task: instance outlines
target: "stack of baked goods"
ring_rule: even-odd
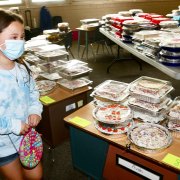
[[[125,105],[115,104],[111,104],[113,105],[109,105],[102,107],[96,107],[93,111],[93,116],[95,120],[95,127],[101,132],[106,134],[110,134],[117,135],[126,133],[129,129],[130,128],[133,126],[132,115],[131,109],[127,106]]]
[[[102,83],[96,87],[95,87],[93,92],[91,94],[92,97],[94,97],[94,101],[95,108],[93,111],[93,116],[95,120],[95,127],[101,132],[107,134],[112,134],[117,135],[126,133],[133,124],[132,117],[132,113],[130,107],[126,105],[127,101],[127,98],[129,94],[128,86],[129,84],[122,82],[111,80],[107,80]]]
[[[92,69],[88,67],[88,63],[81,61],[77,59],[71,59],[73,60],[65,61],[67,62],[63,65],[56,68],[56,70],[62,77],[62,79],[57,80],[57,84],[59,84],[59,86],[65,90],[70,91],[68,92],[73,92],[76,90],[82,90],[88,88],[92,83],[88,76],[91,71],[92,73]]]
[[[166,112],[170,104],[171,100],[168,96],[169,94],[173,89],[173,88],[170,82],[162,80],[144,76],[143,76],[130,83],[130,96],[128,101],[129,105],[133,111],[134,118],[137,118],[145,122],[154,123],[158,123],[163,120],[164,120],[166,116]]]
[[[180,97],[176,97],[172,103],[167,114],[168,121],[167,122],[167,126],[168,128],[171,132],[174,137],[180,138]]]

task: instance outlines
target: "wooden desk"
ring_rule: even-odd
[[[66,123],[70,126],[71,139],[72,151],[73,162],[74,166],[78,168],[90,176],[96,179],[102,179],[103,176],[106,179],[118,179],[117,177],[122,176],[125,180],[125,178],[136,179],[143,179],[128,170],[125,171],[121,168],[117,166],[117,159],[116,155],[119,155],[129,160],[139,164],[146,169],[150,169],[154,172],[162,175],[164,179],[168,180],[169,179],[174,180],[180,178],[180,169],[174,167],[166,164],[161,161],[168,153],[170,153],[180,158],[180,151],[179,149],[180,145],[180,141],[174,138],[172,145],[163,151],[159,153],[155,153],[147,154],[145,152],[141,151],[135,147],[132,147],[128,150],[126,146],[129,142],[126,135],[122,135],[118,137],[111,135],[106,135],[98,131],[94,126],[93,122],[92,111],[94,107],[93,103],[90,103],[71,114],[64,119]],[[92,122],[90,125],[84,128],[81,128],[69,122],[69,120],[75,116],[79,116]],[[95,169],[99,169],[98,172],[94,170]],[[91,169],[92,164],[94,169]],[[84,152],[84,154],[79,154]]]
[[[55,102],[51,104],[45,105],[47,104],[43,104],[43,108],[42,119],[40,123],[37,128],[38,132],[42,134],[43,139],[53,148],[61,143],[62,143],[62,141],[68,137],[69,133],[68,129],[65,125],[63,118],[86,104],[87,104],[87,93],[93,88],[89,87],[87,88],[83,88],[80,90],[76,90],[72,92],[69,92],[59,87],[57,87],[52,93],[48,94],[49,97],[55,100]]]

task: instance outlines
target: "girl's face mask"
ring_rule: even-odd
[[[0,50],[8,59],[13,60],[18,59],[24,52],[24,47],[25,41],[23,40],[5,40],[5,43],[0,45],[1,46],[5,44],[6,49],[5,47],[5,49],[0,48]]]

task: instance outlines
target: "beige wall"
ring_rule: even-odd
[[[136,8],[141,9],[145,12],[156,13],[165,15],[169,13],[174,9],[178,9],[178,7],[180,4],[179,0],[173,0],[165,1],[167,0],[161,1],[163,0],[157,1],[153,1],[149,0],[149,2],[142,2],[144,1],[138,2],[115,3],[97,4],[76,5],[68,4],[70,5],[60,6],[47,6],[52,16],[59,15],[61,15],[64,21],[69,22],[71,28],[74,29],[80,25],[79,19],[92,18],[101,18],[103,15],[111,13],[116,13],[123,10],[127,10]],[[36,19],[38,25],[39,23],[39,14],[40,8],[38,7],[34,7],[30,9],[32,12],[32,17]],[[22,13],[23,15],[24,13],[24,9],[21,9]]]

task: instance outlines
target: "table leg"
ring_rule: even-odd
[[[81,34],[81,31],[79,29],[78,34],[78,56],[79,58],[80,46],[80,42],[81,36],[80,38]]]
[[[85,39],[86,43],[85,41],[86,54],[86,59],[88,59],[88,42],[89,44],[88,39],[88,32],[86,31],[85,35]]]

